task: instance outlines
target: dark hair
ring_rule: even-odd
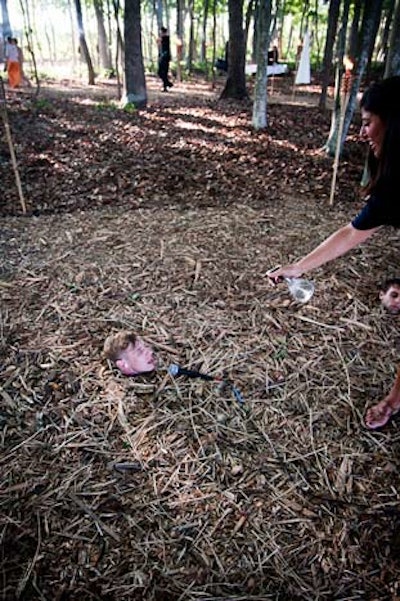
[[[391,286],[396,286],[400,288],[400,278],[394,277],[396,278],[390,278],[384,281],[379,287],[380,291],[384,293],[388,291]]]
[[[360,104],[361,108],[376,115],[378,115],[386,127],[380,157],[376,158],[370,150],[368,159],[368,164],[371,177],[371,181],[368,187],[370,191],[381,185],[386,186],[400,186],[400,76],[394,76],[372,84],[363,94]]]

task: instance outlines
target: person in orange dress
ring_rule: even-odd
[[[20,86],[22,82],[22,72],[20,58],[20,53],[17,42],[16,38],[9,38],[7,46],[7,65],[8,81],[11,88],[16,88]]]

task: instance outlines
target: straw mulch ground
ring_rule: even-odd
[[[363,426],[364,409],[384,395],[392,383],[398,358],[398,318],[385,315],[377,300],[377,283],[398,273],[399,234],[389,229],[361,248],[312,274],[317,289],[309,305],[292,303],[284,286],[272,290],[264,276],[266,269],[300,255],[340,225],[347,222],[360,205],[354,195],[362,163],[361,154],[341,165],[338,202],[329,209],[330,162],[318,151],[329,130],[329,116],[319,116],[311,107],[271,105],[272,133],[257,135],[248,126],[252,108],[221,105],[212,97],[184,97],[154,98],[148,112],[136,116],[52,96],[36,115],[28,113],[25,97],[10,97],[11,117],[30,213],[21,217],[9,163],[1,163],[2,182],[8,181],[2,215],[0,292],[1,464],[1,599],[78,601],[187,600],[397,600],[400,539],[399,474],[400,430],[396,418],[380,432],[369,433]],[[158,352],[161,368],[152,377],[123,378],[102,357],[103,340],[111,332],[126,328],[142,332]],[[164,369],[172,362],[231,379],[242,393],[244,405],[215,383],[169,377]],[[96,157],[90,166],[82,155],[85,144]],[[298,145],[299,130],[309,137],[309,145]],[[30,125],[22,128],[24,114]]]

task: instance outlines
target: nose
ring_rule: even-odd
[[[360,131],[359,134],[362,139],[365,140],[367,137],[366,129],[364,125],[361,125]]]

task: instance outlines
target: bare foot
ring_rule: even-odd
[[[369,409],[366,414],[365,421],[366,426],[370,429],[374,429],[379,428],[385,425],[390,419],[394,415],[400,410],[399,402],[394,402],[390,397],[386,397],[385,399],[380,402]]]

